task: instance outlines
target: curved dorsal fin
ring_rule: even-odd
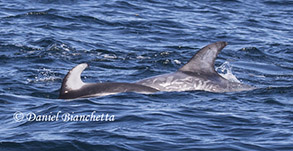
[[[215,60],[220,51],[227,45],[227,42],[217,42],[208,45],[199,50],[189,61],[189,62],[179,69],[179,71],[187,72],[200,73],[216,73],[214,66]]]
[[[65,93],[71,90],[77,90],[81,88],[85,83],[81,80],[81,74],[84,70],[84,69],[88,67],[88,65],[87,63],[83,63],[76,66],[69,71],[65,77],[62,84],[61,91],[61,92]]]

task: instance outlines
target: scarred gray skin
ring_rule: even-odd
[[[135,83],[139,84],[154,88],[160,91],[189,91],[200,90],[214,92],[226,92],[241,91],[250,90],[254,89],[254,87],[239,83],[230,81],[224,78],[215,71],[214,64],[215,60],[217,56],[220,52],[227,44],[226,42],[215,42],[217,43],[210,44],[206,46],[197,52],[191,59],[191,60],[177,71],[173,73],[165,74],[152,77],[141,80]]]

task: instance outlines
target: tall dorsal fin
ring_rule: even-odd
[[[217,56],[220,52],[227,44],[227,42],[217,42],[208,45],[204,47],[195,54],[189,61],[189,62],[179,69],[179,71],[187,72],[202,73],[214,73],[216,72],[214,66],[215,60]]]
[[[71,90],[77,90],[81,88],[85,83],[81,80],[81,74],[84,70],[84,69],[88,67],[88,65],[87,63],[83,63],[76,66],[69,71],[65,77],[63,81],[61,89],[61,93],[66,93]]]

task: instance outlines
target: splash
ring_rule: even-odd
[[[34,78],[30,78],[26,79],[27,83],[43,82],[53,81],[58,80],[61,78],[57,76],[56,76],[54,72],[52,70],[44,68],[40,69],[37,70],[38,74],[39,75],[34,76]]]
[[[227,61],[226,60],[223,64],[218,67],[216,67],[216,71],[224,78],[232,82],[234,82],[241,83],[232,72],[232,68],[229,62]]]

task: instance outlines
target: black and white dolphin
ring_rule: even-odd
[[[125,92],[151,93],[159,91],[155,89],[150,87],[138,84],[132,83],[84,83],[81,79],[81,74],[84,70],[84,69],[88,67],[88,64],[84,63],[83,63],[76,66],[68,72],[68,73],[63,80],[63,82],[60,90],[59,99],[71,99],[80,98],[93,97],[97,97],[114,94]]]
[[[173,73],[165,74],[152,77],[141,80],[134,83],[84,83],[80,77],[83,70],[88,66],[86,63],[80,64],[73,68],[66,76],[63,81],[59,97],[61,99],[72,99],[82,97],[89,97],[102,96],[124,92],[152,93],[159,91],[189,91],[200,90],[214,92],[222,92],[245,91],[254,89],[254,87],[237,82],[230,81],[226,79],[220,75],[216,72],[214,66],[215,60],[217,56],[220,52],[227,44],[226,42],[215,42],[217,43],[210,44],[206,46],[197,52],[191,59],[191,60],[177,71]]]

